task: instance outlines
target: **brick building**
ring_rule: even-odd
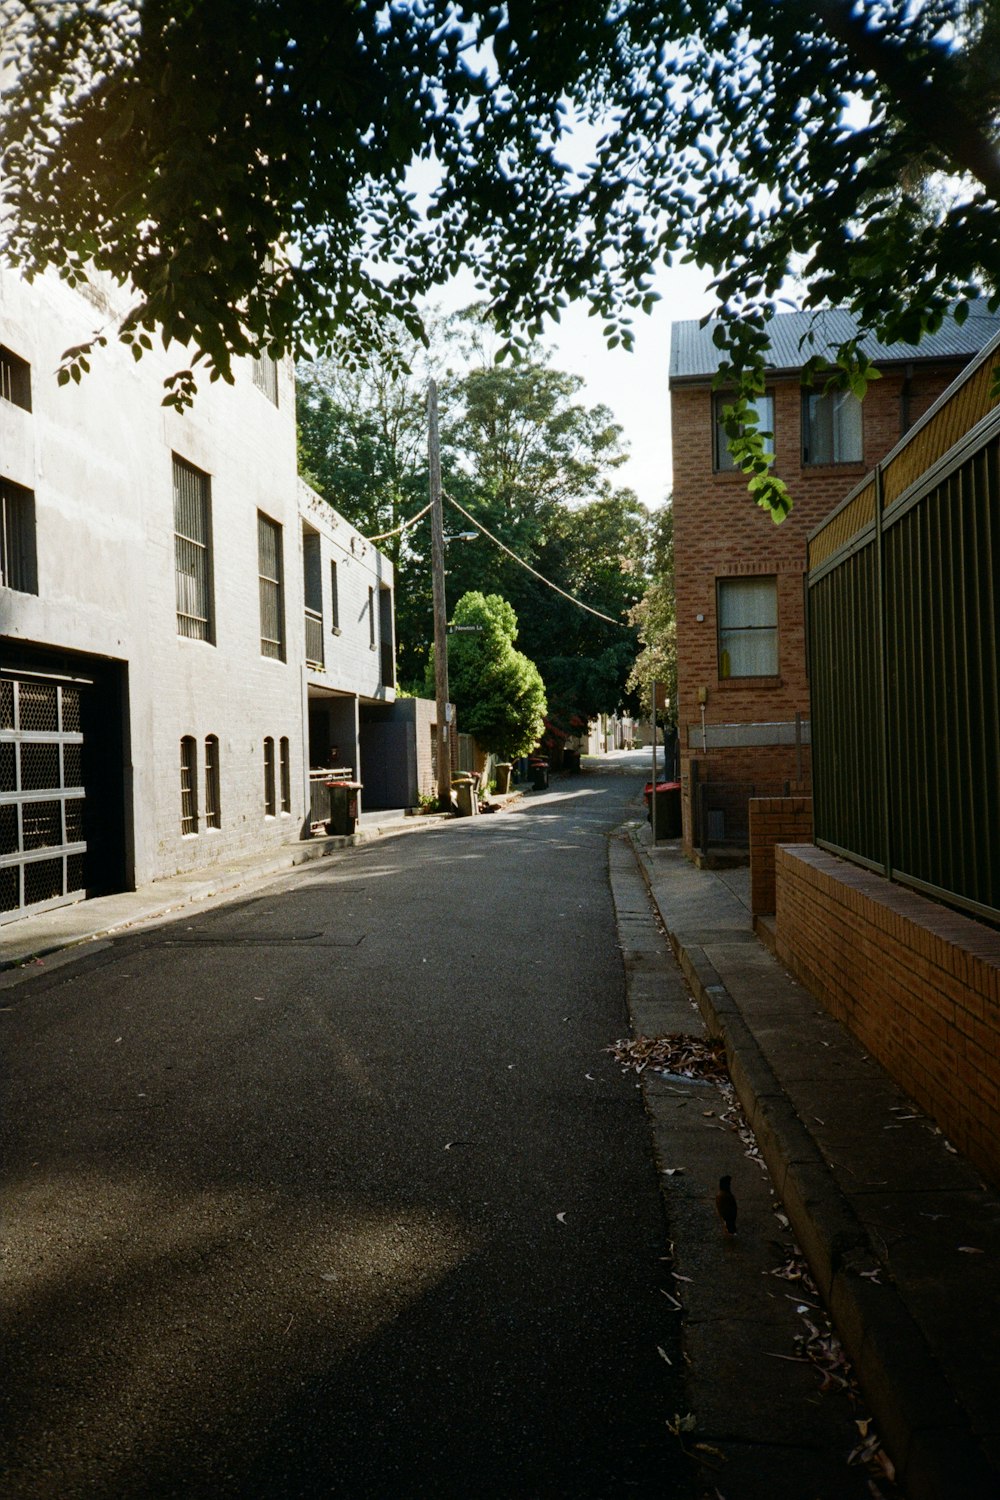
[[[776,473],[786,482],[795,504],[790,516],[778,527],[749,497],[744,476],[733,469],[719,415],[727,397],[712,387],[719,361],[711,323],[681,322],[673,324],[670,363],[678,678],[678,707],[685,848],[690,854],[746,846],[748,798],[808,790],[810,783],[809,689],[806,670],[804,581],[807,535],[923,414],[975,354],[1000,330],[1000,315],[990,314],[985,303],[974,304],[965,324],[947,323],[918,347],[864,340],[860,346],[881,372],[861,403],[848,394],[801,386],[800,368],[809,355],[836,347],[857,331],[844,310],[778,315],[773,321],[767,391],[758,404],[759,429],[772,434]]]

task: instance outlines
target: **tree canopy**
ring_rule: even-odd
[[[542,736],[546,704],[544,684],[535,664],[513,645],[517,637],[517,617],[511,605],[499,595],[471,591],[457,601],[453,622],[462,630],[449,641],[449,693],[457,711],[459,729],[475,736],[481,745],[506,761],[529,753]],[[433,663],[429,669],[428,692],[433,692]]]
[[[428,0],[389,4],[375,0],[0,0],[6,70],[0,112],[0,209],[4,254],[30,272],[52,265],[72,281],[94,266],[134,286],[137,301],[118,332],[138,350],[156,333],[185,345],[213,376],[229,377],[232,355],[334,349],[348,363],[376,345],[389,313],[417,333],[421,297],[465,266],[474,273],[502,327],[536,332],[571,299],[584,299],[603,320],[608,344],[632,342],[631,316],[651,303],[650,276],[659,263],[684,257],[712,270],[720,304],[719,350],[739,401],[759,384],[770,317],[794,275],[806,306],[841,303],[884,339],[916,339],[980,287],[1000,287],[998,112],[1000,105],[1000,0],[872,0],[617,0]],[[760,502],[780,514],[788,502],[751,430],[735,442]],[[868,376],[854,340],[834,354],[858,388]],[[194,376],[180,369],[167,399],[188,400]]]

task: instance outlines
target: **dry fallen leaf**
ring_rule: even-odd
[[[709,1042],[698,1037],[673,1033],[657,1038],[644,1036],[622,1039],[607,1049],[623,1065],[623,1071],[630,1069],[640,1073],[648,1066],[655,1070],[685,1077],[710,1080],[727,1078],[724,1046],[719,1042]]]
[[[671,1433],[678,1436],[683,1433],[688,1433],[696,1430],[697,1420],[693,1413],[688,1413],[682,1416],[676,1413],[672,1422],[668,1421],[666,1425]]]
[[[874,1456],[874,1462],[880,1466],[883,1470],[887,1479],[891,1482],[895,1481],[896,1473],[894,1465],[884,1450],[880,1449]]]
[[[565,1225],[566,1219],[566,1212],[558,1212],[556,1216],[557,1221]]]
[[[979,1255],[985,1254],[985,1251],[980,1248],[965,1245],[961,1245],[957,1247],[960,1253]]]

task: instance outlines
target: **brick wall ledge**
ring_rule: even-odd
[[[838,857],[815,845],[793,847],[788,855],[833,878],[863,899],[873,902],[885,912],[884,929],[891,932],[898,930],[899,920],[914,922],[950,948],[960,948],[996,969],[1000,978],[1000,932],[932,900],[909,888]],[[995,996],[1000,1003],[1000,990]]]
[[[1000,1184],[1000,932],[811,845],[778,845],[775,850],[776,956],[834,1016],[846,1024],[864,1047],[935,1121],[949,1140],[995,1184]]]

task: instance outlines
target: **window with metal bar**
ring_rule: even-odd
[[[777,580],[773,576],[718,579],[718,614],[719,678],[774,676],[778,671]]]
[[[288,737],[282,737],[280,741],[280,780],[281,812],[288,815],[291,811],[290,772],[290,743]]]
[[[253,382],[257,389],[263,392],[277,408],[279,404],[278,375],[278,363],[268,356],[253,358]]]
[[[378,604],[379,608],[380,676],[381,683],[388,687],[395,687],[395,670],[393,644],[393,612],[392,589],[382,586],[379,590]]]
[[[0,345],[0,398],[31,412],[31,384],[29,363],[15,354],[5,346]]]
[[[302,535],[305,642],[307,663],[314,666],[324,666],[324,645],[322,579],[322,545],[319,533],[304,525]]]
[[[339,609],[338,570],[337,560],[331,558],[330,567],[331,589],[331,627],[334,633],[340,634]]]
[[[221,828],[219,749],[219,738],[215,735],[208,735],[205,740],[204,752],[205,758],[205,824],[207,828]]]
[[[862,404],[852,393],[844,391],[804,392],[802,404],[802,462],[807,465],[857,463],[863,460]]]
[[[272,659],[285,660],[282,571],[282,527],[258,510],[258,545],[261,654]]]
[[[176,604],[178,635],[213,643],[211,529],[209,476],[175,456],[173,462]]]
[[[33,595],[38,594],[35,539],[35,508],[33,492],[8,480],[0,479],[0,586]]]
[[[276,811],[275,798],[275,752],[274,739],[266,736],[263,743],[264,761],[264,809],[266,817],[273,817]]]
[[[196,741],[193,736],[184,736],[180,742],[181,829],[182,835],[193,835],[198,833],[197,774],[197,752]]]

